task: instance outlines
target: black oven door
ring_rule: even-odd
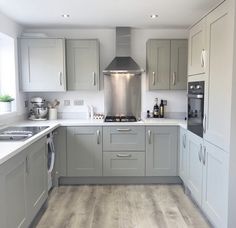
[[[188,130],[192,132],[201,137],[203,137],[203,125],[204,107],[204,95],[202,94],[189,94],[188,97],[188,119],[187,126]]]

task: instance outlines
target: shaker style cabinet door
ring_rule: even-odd
[[[217,147],[205,141],[204,145],[203,170],[203,188],[202,207],[204,211],[214,226],[214,227],[225,228],[227,227],[227,223],[228,189],[228,180],[229,154]]]
[[[19,60],[21,68],[21,84],[22,90],[26,92],[41,91],[66,91],[65,62],[65,41],[62,39],[27,39],[23,38],[19,39],[20,53],[20,58]]]
[[[147,71],[149,83],[149,89],[152,90],[168,90],[169,88],[170,63],[170,40],[149,40],[147,43]]]
[[[194,75],[201,74],[205,73],[206,61],[206,47],[205,43],[206,39],[205,30],[205,23],[206,23],[205,19],[202,19],[201,21],[190,29],[189,36],[189,40],[188,63],[188,74],[189,76]]]
[[[25,153],[21,152],[14,157],[10,159],[0,166],[0,213],[0,227],[5,228],[12,228],[14,227],[25,228],[28,226],[27,217],[26,196],[27,198],[26,175],[26,164]]]
[[[188,184],[186,183],[187,179],[187,145],[187,130],[184,129],[180,127],[179,132],[179,175],[185,184]]]
[[[27,205],[29,218],[30,222],[31,222],[38,212],[46,200],[48,195],[48,191],[47,160],[46,138],[41,138],[43,139],[39,140],[26,149],[27,155],[26,163],[27,183]]]
[[[170,89],[173,90],[186,90],[187,88],[187,55],[188,45],[187,40],[171,40],[171,57],[170,76]]]
[[[188,153],[188,162],[187,160],[188,165],[187,180],[187,185],[191,192],[192,197],[195,199],[199,206],[201,206],[202,192],[202,188],[203,168],[202,160],[203,158],[203,139],[196,135],[191,133],[192,132],[188,132],[188,149],[187,147]]]
[[[178,141],[177,137],[178,133],[177,131],[177,127],[168,127],[147,127],[146,130],[146,176],[177,176],[177,147]]]
[[[76,40],[70,39],[72,40],[66,40],[66,50],[67,68],[67,72],[68,90],[90,90],[95,91],[99,90],[99,40]]]
[[[76,177],[83,176],[102,176],[102,127],[68,127],[67,130],[67,176],[72,176]]]
[[[206,88],[206,93],[204,128],[205,130],[204,139],[226,151],[230,151],[228,147],[230,138],[231,100],[232,77],[233,53],[233,28],[232,23],[233,21],[230,6],[228,6],[229,2],[226,1],[213,11],[213,12],[207,16],[207,50],[208,54],[207,63],[207,69],[208,80]],[[224,115],[222,119],[222,111]],[[220,105],[220,111],[219,108],[219,103]]]

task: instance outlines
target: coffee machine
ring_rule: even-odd
[[[48,110],[47,103],[43,98],[39,97],[34,97],[36,98],[32,98],[30,102],[31,108],[30,107],[29,119],[32,120],[44,120],[48,119],[46,117],[48,113]]]

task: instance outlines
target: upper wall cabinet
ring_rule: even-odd
[[[147,73],[149,81],[149,89],[152,90],[185,90],[187,83],[187,40],[160,40],[156,39],[154,40],[149,40],[147,43]]]
[[[26,92],[39,91],[66,91],[65,65],[65,41],[62,39],[33,39],[26,39],[19,39],[20,55],[21,70],[21,74],[22,90]]]
[[[95,90],[93,91],[99,90],[99,44],[98,40],[75,40],[66,40],[66,47],[67,69],[67,74],[68,90]]]
[[[201,74],[205,73],[206,61],[206,34],[205,32],[206,20],[204,19],[199,22],[199,23],[192,27],[189,33],[189,45],[188,64],[188,76]]]

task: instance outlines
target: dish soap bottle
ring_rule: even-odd
[[[155,100],[156,104],[154,105],[153,112],[153,118],[158,118],[159,116],[159,109],[158,102],[158,98],[155,98]]]
[[[163,100],[161,100],[160,107],[160,118],[164,118],[164,105]]]

